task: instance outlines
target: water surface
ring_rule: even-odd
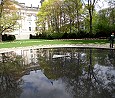
[[[113,50],[101,49],[79,48],[53,48],[45,49],[39,48],[41,49],[31,49],[15,51],[0,54],[0,98],[115,98],[115,51]]]

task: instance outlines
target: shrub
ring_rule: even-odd
[[[49,35],[51,34],[47,35],[47,39],[53,39],[51,35]]]
[[[33,35],[32,37],[32,34],[30,34],[29,39],[32,39]]]
[[[43,39],[47,38],[47,35],[44,33],[41,34],[40,35],[39,33],[38,38]]]
[[[68,37],[68,33],[64,33],[62,36],[62,39],[67,39]]]
[[[58,33],[57,32],[50,34],[51,38],[56,39],[61,39],[63,34],[62,33]]]
[[[2,41],[7,41],[7,34],[3,34],[5,35],[2,35]]]
[[[2,35],[2,41],[14,41],[16,39],[15,35],[10,35],[4,34],[6,35]]]
[[[39,35],[33,35],[31,33],[29,39],[38,39],[39,37]]]
[[[77,33],[69,33],[68,36],[68,38],[73,39],[75,39],[77,37],[76,34]]]
[[[7,37],[8,41],[14,41],[16,39],[15,36],[16,35],[8,35]]]

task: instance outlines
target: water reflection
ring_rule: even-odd
[[[37,70],[35,73],[35,71],[31,71],[30,74],[31,75],[24,76],[21,78],[25,81],[24,84],[21,86],[24,90],[21,95],[20,98],[70,98],[68,93],[66,92],[64,88],[65,88],[64,84],[60,78],[58,81],[54,81],[49,79],[45,76],[41,70]]]
[[[23,60],[22,60],[21,56],[17,56],[12,52],[8,53],[4,53],[0,54],[0,98],[16,98],[17,95],[20,95],[21,91],[20,87],[19,89],[19,84],[21,81],[22,80],[18,81],[17,81],[20,77],[21,74],[19,74],[23,71],[24,67],[22,65]],[[14,93],[16,90],[17,94],[14,94]]]
[[[0,63],[1,63],[0,74],[0,79],[1,83],[0,88],[0,98],[115,98],[115,51],[113,50],[94,49],[78,48],[55,48],[53,49],[35,49],[21,50],[14,52],[1,54]],[[3,73],[7,74],[7,77],[10,77],[9,80],[4,78],[6,78],[6,77]],[[2,94],[3,91],[6,94]],[[8,92],[5,91],[8,90]],[[8,84],[7,86],[5,85]]]
[[[71,94],[74,96],[70,98],[103,98],[101,97],[108,98],[114,98],[115,96],[115,91],[114,93],[115,87],[115,72],[114,67],[115,63],[114,58],[115,60],[115,54],[114,50],[110,51],[112,50],[90,49],[86,49],[66,48],[62,48],[60,49],[54,49],[44,50],[39,58],[40,64],[42,68],[43,70],[44,68],[44,73],[49,79],[53,79],[58,81],[59,78],[63,79],[63,82],[66,83],[67,87],[66,86],[67,91],[69,91],[71,87],[72,89]],[[52,59],[52,56],[55,55],[68,55],[69,53],[69,57],[58,57],[54,59]],[[48,53],[50,53],[48,57],[47,56],[47,51],[51,51]],[[111,54],[111,58],[107,56]],[[108,62],[110,63],[107,63]]]

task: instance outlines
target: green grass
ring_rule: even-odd
[[[110,42],[106,40],[49,40],[37,39],[33,39],[31,40],[19,40],[11,42],[0,42],[0,50],[2,48],[6,48],[21,47],[31,46],[40,45],[47,45],[62,44],[104,44]]]

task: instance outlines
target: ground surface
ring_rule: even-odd
[[[61,44],[55,45],[57,44],[53,45],[44,45],[32,46],[24,47],[10,48],[2,48],[0,49],[0,53],[8,52],[13,51],[19,50],[20,49],[24,50],[25,49],[29,49],[42,48],[50,48],[63,47],[80,47],[93,48],[99,48],[110,49],[109,44],[109,43],[105,44]],[[115,47],[113,48],[111,49],[115,49]]]

